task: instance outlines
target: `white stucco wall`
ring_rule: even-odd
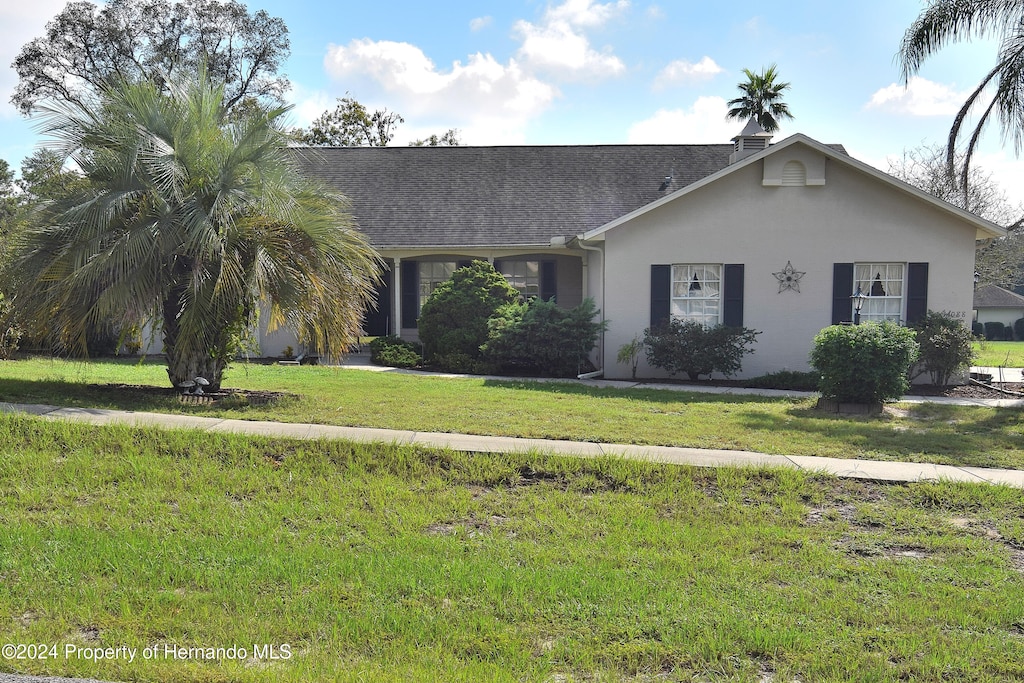
[[[975,227],[856,169],[831,160],[805,145],[794,145],[777,153],[801,160],[810,170],[824,164],[826,184],[795,187],[764,186],[764,161],[755,162],[605,232],[604,304],[610,324],[606,337],[603,359],[606,378],[628,378],[631,369],[616,363],[616,350],[650,325],[650,266],[654,264],[694,263],[745,264],[744,325],[762,332],[739,377],[755,376],[775,370],[809,370],[808,357],[815,334],[831,323],[834,262],[929,262],[928,309],[954,311],[970,322],[972,300]],[[782,271],[788,262],[805,274],[800,281],[800,291],[780,291],[774,272]],[[661,376],[643,361],[638,376]],[[779,168],[788,158],[775,159],[771,168]]]
[[[999,322],[1012,327],[1015,321],[1024,317],[1024,308],[986,307],[977,310],[976,321],[983,324],[986,322]]]

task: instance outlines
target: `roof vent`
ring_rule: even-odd
[[[752,116],[740,134],[733,138],[734,150],[729,159],[730,164],[768,148],[772,135],[764,130],[755,117]]]

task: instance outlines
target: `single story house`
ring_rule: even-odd
[[[1024,297],[1014,292],[992,284],[979,286],[975,291],[973,299],[974,321],[983,325],[987,322],[999,322],[1011,328],[1018,319],[1024,318]]]
[[[415,338],[418,312],[431,291],[470,259],[487,259],[525,296],[539,296],[570,308],[590,296],[609,325],[592,358],[607,378],[629,378],[630,369],[615,362],[619,347],[670,316],[759,329],[754,353],[746,357],[741,376],[756,376],[770,371],[807,369],[813,336],[825,326],[853,320],[852,294],[868,293],[861,319],[911,322],[929,309],[954,311],[970,323],[976,240],[1004,235],[1002,228],[923,192],[849,156],[841,146],[823,144],[799,133],[776,144],[753,120],[728,144],[321,148],[295,150],[304,170],[349,197],[357,224],[388,265],[376,310],[367,312],[365,332]],[[282,332],[262,336],[264,353],[276,354],[296,341]],[[640,365],[639,376],[659,376],[658,370]]]

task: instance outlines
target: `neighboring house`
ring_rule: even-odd
[[[649,326],[675,316],[713,324],[741,325],[761,331],[753,354],[745,359],[742,377],[785,369],[806,370],[813,337],[823,326],[853,320],[851,297],[859,288],[869,295],[861,319],[912,321],[929,309],[954,311],[970,321],[975,239],[1003,236],[1002,228],[944,202],[848,156],[842,147],[825,145],[799,134],[769,146],[769,136],[752,121],[730,145],[640,145],[484,147],[328,148],[296,150],[306,171],[349,197],[356,222],[388,264],[376,311],[367,312],[366,332],[415,338],[419,309],[434,288],[471,259],[490,260],[524,296],[539,296],[569,308],[591,296],[610,325],[593,357],[607,377],[628,378],[631,369],[616,363],[617,349]],[[264,352],[272,355],[295,340],[282,333],[263,337]],[[641,365],[640,376],[658,376],[658,371]]]
[[[982,285],[975,290],[973,299],[974,321],[983,324],[987,322],[1000,322],[1011,328],[1016,320],[1024,317],[1024,296],[995,285]]]

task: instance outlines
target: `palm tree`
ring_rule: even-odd
[[[961,192],[967,193],[970,163],[985,125],[989,122],[993,111],[997,111],[1004,135],[1013,136],[1015,151],[1019,153],[1024,135],[1024,4],[1018,0],[932,0],[904,35],[899,54],[904,82],[919,71],[925,59],[950,43],[977,37],[981,38],[995,36],[1001,40],[995,67],[987,73],[956,115],[949,134],[946,151],[947,166],[951,175],[956,165],[957,149],[964,123],[971,110],[980,105],[982,111],[963,151],[963,163],[958,167]]]
[[[97,321],[112,320],[124,326],[153,322],[162,332],[169,379],[174,386],[201,376],[218,389],[225,369],[262,309],[269,311],[269,327],[290,326],[302,341],[321,354],[342,353],[356,333],[379,274],[379,259],[352,223],[343,198],[313,185],[298,172],[280,121],[287,109],[255,110],[240,118],[228,117],[223,85],[211,83],[203,72],[196,81],[174,83],[167,94],[148,81],[107,90],[97,104],[56,104],[45,110],[43,130],[56,142],[58,150],[76,163],[88,181],[85,189],[47,206],[21,242],[19,302],[38,330],[47,330],[66,346],[85,347],[86,329]]]
[[[783,93],[792,86],[789,82],[776,82],[777,75],[776,66],[773,64],[758,75],[747,69],[742,70],[748,81],[736,84],[743,95],[728,102],[730,108],[725,118],[745,120],[754,117],[766,132],[773,133],[779,129],[779,119],[793,119],[787,104],[781,101]]]

